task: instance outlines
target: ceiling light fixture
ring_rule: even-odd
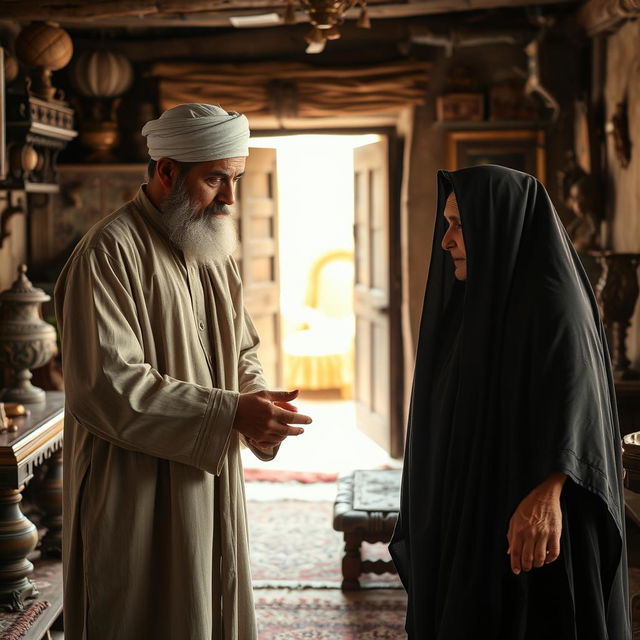
[[[361,28],[371,28],[366,0],[289,0],[284,17],[285,24],[294,24],[296,20],[295,11],[297,6],[302,9],[308,14],[312,27],[305,37],[308,46],[307,53],[318,53],[323,50],[327,40],[333,40],[342,37],[338,28],[344,21],[344,13],[355,6],[360,6],[361,10],[356,25]]]

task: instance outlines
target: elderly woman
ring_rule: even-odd
[[[465,640],[479,637],[504,640],[630,640],[619,434],[608,351],[594,296],[582,267],[544,187],[532,176],[499,166],[490,165],[438,173],[438,208],[432,256],[421,325],[405,459],[400,517],[389,549],[409,596],[406,629],[411,640]]]

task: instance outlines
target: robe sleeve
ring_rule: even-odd
[[[525,439],[527,467],[531,469],[529,477],[542,480],[550,473],[556,471],[563,472],[577,484],[601,497],[618,521],[620,529],[618,487],[622,480],[619,467],[620,439],[614,412],[615,398],[609,384],[609,369],[605,338],[594,308],[591,320],[586,313],[579,315],[580,299],[572,300],[566,292],[564,297],[571,301],[566,306],[574,311],[575,317],[566,312],[560,303],[549,296],[545,313],[537,316],[531,347],[536,356],[531,359],[534,384],[530,389],[531,426]]]
[[[242,340],[238,360],[238,380],[239,388],[241,393],[247,393],[267,389],[268,385],[263,376],[262,367],[257,356],[257,352],[260,342],[256,329],[250,317],[244,308],[243,315]]]
[[[56,308],[61,334],[67,409],[78,423],[94,435],[125,449],[194,466],[214,474],[220,474],[226,457],[239,396],[238,392],[202,386],[163,375],[145,360],[142,338],[136,306],[129,285],[129,277],[124,266],[100,248],[93,248],[77,255],[56,287]]]
[[[269,388],[263,376],[262,367],[257,356],[257,352],[260,341],[254,325],[247,311],[243,308],[243,318],[242,341],[238,361],[238,376],[240,393],[250,393]],[[241,436],[242,443],[250,449],[260,460],[269,461],[275,458],[280,445],[268,448],[259,448],[247,442],[245,437]]]

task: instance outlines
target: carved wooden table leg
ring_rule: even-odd
[[[361,545],[363,538],[357,533],[348,533],[344,532],[345,546],[345,553],[342,562],[342,571],[343,575],[342,590],[356,590],[360,589],[359,577],[362,572]]]
[[[14,611],[21,611],[24,607],[23,600],[39,595],[35,585],[27,576],[33,571],[33,565],[26,557],[36,546],[38,539],[37,529],[34,524],[25,517],[19,506],[21,499],[22,486],[19,490],[11,489],[0,489],[0,605],[7,607]]]
[[[388,571],[395,573],[395,568],[392,562],[363,560],[361,556],[361,543],[365,541],[373,543],[390,541],[398,516],[400,497],[401,469],[385,469],[381,470],[357,470],[352,474],[339,478],[334,509],[333,529],[343,532],[345,543],[345,554],[342,561],[342,590],[356,590],[360,588],[359,577],[362,573],[369,572],[380,574]]]
[[[41,541],[41,548],[43,556],[57,558],[62,558],[62,487],[63,481],[62,450],[60,449],[47,460],[48,469],[34,496],[37,505],[42,508],[45,514],[41,523],[47,530]]]

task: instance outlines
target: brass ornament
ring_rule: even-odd
[[[596,286],[595,291],[603,322],[610,341],[613,376],[615,380],[631,380],[640,378],[640,373],[630,367],[631,363],[627,355],[626,346],[627,333],[640,290],[639,288],[637,271],[640,264],[640,254],[628,253],[616,253],[609,251],[590,252],[598,261],[602,269],[600,278]]]
[[[0,402],[0,434],[7,432],[14,433],[18,431],[20,421],[30,415],[30,410],[26,409],[24,405],[18,403]]]
[[[371,24],[367,7],[366,0],[289,0],[283,21],[287,24],[295,24],[295,8],[297,3],[308,15],[312,28],[305,37],[308,46],[306,53],[320,53],[328,40],[336,40],[342,36],[338,27],[345,21],[345,13],[356,6],[360,6],[361,10],[356,25],[361,28],[370,28]]]
[[[57,89],[52,85],[51,80],[52,71],[59,70],[66,66],[71,59],[73,52],[73,44],[69,34],[55,23],[41,22],[35,22],[24,28],[19,34],[15,44],[16,54],[20,61],[32,70],[30,92],[34,95],[48,101],[54,100]]]

